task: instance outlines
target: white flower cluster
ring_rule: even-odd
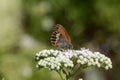
[[[73,68],[75,65],[80,64],[80,66],[86,66],[84,67],[93,66],[101,67],[107,69],[113,68],[112,67],[112,63],[110,59],[110,58],[107,57],[99,52],[93,52],[88,49],[83,48],[80,50],[66,50],[62,51],[50,49],[51,50],[43,50],[38,53],[37,53],[35,58],[38,63],[37,63],[36,67],[39,68],[43,68],[41,67],[48,68],[51,70],[58,70],[62,69],[66,67],[67,68]]]

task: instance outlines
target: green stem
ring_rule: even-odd
[[[73,80],[74,77],[79,73],[80,73],[81,70],[87,67],[84,65],[80,66],[75,70],[76,71],[65,70],[64,69],[56,72],[60,73],[59,74],[62,80]]]
[[[79,73],[81,73],[79,72],[87,66],[81,66],[77,69],[75,70],[77,71],[73,72],[73,74],[71,76],[71,80]]]
[[[63,74],[61,70],[59,71],[58,72],[58,73],[60,76],[62,80],[65,80],[63,76]]]

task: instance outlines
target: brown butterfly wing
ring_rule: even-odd
[[[65,29],[61,24],[57,24],[56,27],[59,33],[61,33],[61,35],[65,38],[67,42],[71,44],[71,39],[69,35]]]
[[[65,39],[68,43],[72,45],[71,43],[71,39],[68,34],[64,27],[62,25],[58,24],[55,26],[55,30],[52,34],[51,38],[51,42],[53,46],[58,47],[58,43],[57,45],[59,39]]]

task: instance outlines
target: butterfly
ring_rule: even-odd
[[[52,34],[50,40],[51,40],[51,44],[55,47],[57,47],[61,49],[73,49],[73,46],[71,42],[71,39],[64,27],[60,24],[57,24],[55,27],[55,29]]]

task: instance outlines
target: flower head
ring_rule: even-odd
[[[110,59],[110,58],[107,57],[99,52],[93,52],[88,49],[83,48],[80,50],[66,50],[62,51],[50,49],[51,50],[43,50],[38,52],[40,53],[37,53],[35,58],[38,63],[37,64],[37,68],[41,68],[42,67],[47,68],[51,70],[57,70],[55,71],[65,68],[72,68],[76,66],[74,65],[80,64],[80,67],[83,66],[87,67],[92,66],[97,66],[99,69],[99,67],[103,68],[107,70],[111,68],[112,68],[112,63]]]

